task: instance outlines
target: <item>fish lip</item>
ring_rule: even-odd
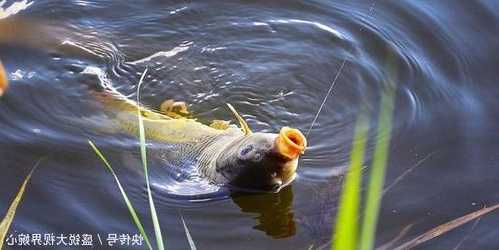
[[[275,147],[276,149],[276,153],[280,154],[284,158],[292,160],[298,158],[302,154],[303,154],[307,146],[307,140],[305,136],[297,129],[292,128],[288,127],[282,127],[279,133],[274,142]]]

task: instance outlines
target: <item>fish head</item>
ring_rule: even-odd
[[[277,192],[284,187],[293,181],[296,176],[296,172],[299,156],[304,153],[306,146],[306,138],[299,130],[287,127],[283,127],[279,134],[267,133],[252,133],[236,140],[226,147],[226,149],[218,158],[216,164],[216,171],[225,177],[230,187],[237,190],[246,191],[256,191]]]

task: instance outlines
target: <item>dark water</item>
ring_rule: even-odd
[[[178,172],[162,169],[161,159],[151,159],[152,180],[157,209],[168,249],[188,249],[188,244],[179,214],[183,215],[199,249],[306,249],[323,245],[329,240],[341,182],[340,172],[348,162],[353,125],[360,106],[367,105],[371,110],[373,129],[381,91],[388,75],[389,57],[396,63],[397,95],[387,179],[387,190],[383,199],[377,235],[377,246],[390,241],[407,225],[415,224],[403,239],[409,239],[435,226],[485,206],[499,203],[499,102],[497,98],[499,93],[499,2],[492,1],[183,1],[44,1],[38,0],[14,16],[59,28],[50,35],[68,43],[51,46],[23,41],[29,44],[1,44],[0,57],[9,73],[12,88],[0,102],[1,211],[5,211],[22,180],[39,158],[45,157],[34,175],[13,225],[13,231],[30,233],[80,233],[100,234],[136,232],[114,181],[88,146],[87,139],[93,140],[111,161],[152,236],[152,232],[136,138],[130,135],[102,133],[107,119],[89,94],[100,84],[109,84],[133,98],[140,74],[147,67],[150,71],[144,83],[143,101],[153,108],[166,99],[184,100],[200,120],[233,118],[224,106],[227,101],[236,106],[255,131],[276,132],[282,126],[291,126],[306,131],[341,64],[346,62],[329,99],[308,139],[310,146],[300,163],[297,181],[280,193],[231,196],[203,182],[178,182]],[[420,249],[495,249],[499,244],[499,214],[493,213],[422,245]],[[34,31],[35,36],[45,37],[41,31]],[[6,1],[4,8],[14,2]]]

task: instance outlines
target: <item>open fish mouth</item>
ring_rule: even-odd
[[[305,150],[307,145],[307,141],[304,135],[297,129],[292,128],[288,127],[283,127],[280,132],[276,140],[276,145],[278,151],[281,155],[290,159],[295,159],[299,157],[299,155],[303,154]]]

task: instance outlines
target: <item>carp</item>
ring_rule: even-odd
[[[277,192],[295,180],[299,156],[304,153],[307,143],[305,136],[297,129],[282,126],[279,133],[270,133],[252,132],[244,120],[230,104],[227,105],[239,122],[240,127],[235,126],[221,127],[214,125],[207,125],[192,119],[168,115],[171,111],[171,106],[163,107],[162,112],[143,107],[136,102],[113,90],[105,90],[101,92],[94,92],[94,96],[101,102],[120,132],[138,135],[137,110],[142,115],[146,139],[178,146],[167,152],[168,158],[178,161],[188,161],[195,165],[201,176],[208,178],[213,183],[226,186],[239,191],[254,191]],[[186,106],[179,107],[182,113],[186,113]],[[169,100],[164,103],[180,104]]]
[[[304,153],[307,142],[305,137],[299,130],[288,127],[282,127],[279,133],[270,133],[252,132],[247,124],[231,105],[227,105],[239,122],[240,127],[230,126],[225,121],[216,121],[211,125],[207,125],[192,119],[182,117],[187,111],[182,103],[170,101],[163,104],[160,112],[145,108],[134,101],[129,99],[114,89],[105,89],[101,91],[92,91],[93,95],[99,100],[108,115],[120,132],[138,135],[137,110],[142,114],[147,139],[160,143],[175,145],[174,149],[164,150],[169,159],[176,161],[178,166],[187,161],[195,165],[201,176],[216,184],[225,185],[238,190],[276,192],[290,183],[295,179],[299,156]],[[0,43],[7,44],[22,45],[29,48],[66,50],[70,53],[75,53],[74,49],[68,41],[77,39],[68,39],[76,35],[66,28],[37,20],[9,18],[0,21]],[[7,90],[7,80],[5,71],[0,63],[0,96]]]

